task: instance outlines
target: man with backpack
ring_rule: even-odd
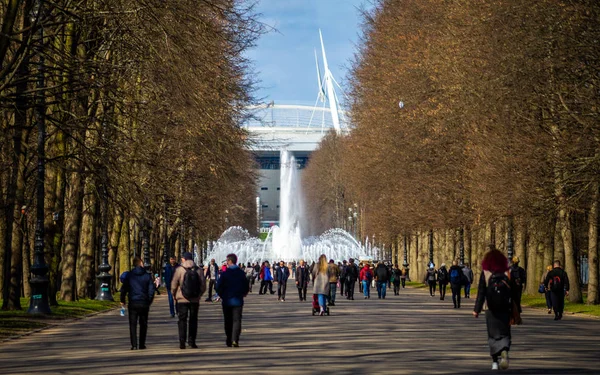
[[[133,258],[134,269],[125,276],[121,290],[120,300],[123,307],[125,306],[126,298],[128,296],[129,325],[130,331],[131,350],[141,349],[146,349],[145,343],[147,334],[149,308],[153,301],[155,291],[155,287],[151,275],[144,269],[142,260],[138,257]],[[137,330],[138,318],[140,327],[139,346],[137,339]]]
[[[373,279],[373,273],[370,268],[370,266],[367,262],[363,267],[360,272],[360,281],[362,285],[363,295],[364,293],[364,299],[370,299],[370,289],[371,283]]]
[[[448,271],[447,271],[445,263],[442,263],[439,270],[438,269],[437,279],[439,284],[440,300],[444,300],[445,298],[446,289],[448,282]]]
[[[553,270],[549,271],[544,281],[545,288],[551,292],[551,298],[555,316],[554,320],[561,320],[564,309],[564,302],[565,296],[568,296],[570,287],[568,276],[566,272],[562,269],[560,260],[555,260]]]
[[[354,262],[354,258],[350,258],[349,263],[346,269],[346,281],[347,299],[354,300],[354,292],[355,284],[358,278],[359,272],[358,268]]]
[[[375,277],[377,290],[379,299],[385,299],[386,295],[386,289],[389,282],[391,273],[386,265],[381,262],[379,262],[375,270]]]
[[[460,266],[458,266],[458,261],[454,260],[450,269],[448,273],[452,294],[452,300],[455,308],[460,308],[461,296],[461,290],[464,278],[464,275]]]
[[[196,341],[198,318],[199,302],[201,297],[206,290],[206,284],[204,274],[201,268],[197,267],[193,260],[193,256],[189,251],[182,254],[181,266],[175,270],[171,287],[175,299],[178,318],[178,329],[179,333],[180,349],[186,349],[186,341],[191,348],[197,348]],[[189,317],[189,331],[188,328],[188,315]]]
[[[525,269],[519,266],[520,259],[516,256],[512,258],[512,264],[509,270],[511,279],[515,286],[513,293],[513,298],[518,308],[518,312],[522,312],[521,304],[521,300],[522,294],[526,284],[526,273]]]
[[[228,253],[226,262],[227,266],[227,270],[223,272],[217,283],[216,289],[221,298],[224,318],[224,324],[226,335],[226,345],[229,347],[238,347],[241,331],[243,304],[244,306],[244,299],[247,295],[249,290],[244,273],[237,265],[237,255]],[[287,266],[283,265],[279,269],[283,268],[287,269]]]

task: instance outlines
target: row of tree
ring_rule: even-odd
[[[238,126],[246,115],[244,108],[253,101],[253,87],[248,62],[242,54],[263,31],[255,16],[252,5],[243,0],[178,0],[156,1],[130,0],[9,0],[0,2],[2,26],[0,37],[0,202],[0,278],[4,309],[21,309],[19,297],[29,295],[35,215],[36,164],[41,153],[36,151],[37,125],[44,120],[47,137],[44,146],[46,166],[44,207],[45,259],[49,266],[50,302],[94,297],[103,229],[107,227],[109,260],[115,278],[130,267],[132,255],[140,255],[142,234],[147,233],[153,270],[160,271],[165,248],[176,254],[206,240],[218,238],[226,223],[256,228],[252,199],[255,183],[253,159],[247,150],[248,134]]]
[[[372,11],[364,12],[362,39],[349,76],[349,105],[354,127],[349,136],[328,135],[312,158],[304,176],[315,231],[342,224],[348,210],[355,202],[360,208],[361,235],[376,234],[381,241],[391,245],[401,261],[405,241],[412,269],[421,277],[429,259],[428,234],[433,230],[436,265],[457,258],[461,249],[465,249],[465,258],[477,268],[486,245],[492,243],[519,256],[531,279],[528,291],[534,292],[545,268],[555,258],[563,261],[572,281],[571,301],[582,301],[578,274],[587,269],[581,261],[585,255],[589,264],[588,303],[598,303],[598,212],[600,177],[600,125],[599,121],[600,77],[600,4],[594,1],[526,0],[378,0]],[[330,172],[332,161],[340,171]]]

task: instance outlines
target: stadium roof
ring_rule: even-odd
[[[296,129],[306,131],[319,131],[326,132],[334,128],[330,108],[324,106],[319,101],[318,106],[290,102],[283,104],[284,102],[271,103],[248,107],[249,111],[252,116],[243,126],[249,129],[266,128],[277,128],[289,130]],[[346,115],[343,111],[339,111],[340,123],[342,130],[348,132],[349,128]]]

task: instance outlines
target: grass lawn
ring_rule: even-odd
[[[26,333],[32,330],[40,329],[52,324],[69,319],[74,319],[81,318],[94,313],[109,310],[119,306],[119,302],[113,302],[90,300],[81,300],[73,302],[58,301],[59,306],[51,306],[51,315],[31,315],[27,314],[27,309],[29,305],[29,298],[21,298],[21,305],[24,310],[16,311],[0,311],[0,340]],[[119,301],[119,292],[113,295],[115,301]]]

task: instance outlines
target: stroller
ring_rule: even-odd
[[[320,313],[320,306],[318,300],[318,296],[317,294],[313,294],[312,303],[312,314],[313,316]],[[324,313],[328,316],[330,315],[329,307],[327,306],[326,305]]]

